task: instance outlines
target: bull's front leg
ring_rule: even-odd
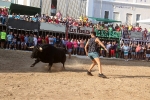
[[[36,64],[40,62],[41,61],[37,58],[35,61],[30,67],[34,67]]]
[[[54,63],[49,63],[49,70],[47,71],[51,72],[51,68],[53,64]]]

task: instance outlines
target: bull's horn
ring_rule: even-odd
[[[42,49],[43,50],[41,46],[39,49],[42,53]]]
[[[33,46],[29,47],[27,47],[33,49],[35,47]]]

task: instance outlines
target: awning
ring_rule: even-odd
[[[120,21],[119,21],[111,19],[98,18],[92,17],[87,17],[97,21],[106,22],[111,23],[118,22],[122,22]]]
[[[137,21],[137,23],[150,24],[150,19],[144,19],[146,20],[141,20]]]
[[[41,11],[41,9],[39,8],[33,7],[21,5],[15,4],[12,3],[10,6],[11,14],[14,13],[16,13],[22,15],[34,15],[38,13],[39,15]]]

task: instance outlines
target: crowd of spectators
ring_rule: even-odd
[[[80,55],[85,55],[84,47],[85,45],[87,40],[81,39],[70,39],[66,40],[65,38],[59,38],[59,36],[55,37],[51,35],[47,34],[46,36],[38,36],[38,38],[36,34],[31,34],[25,33],[27,34],[22,34],[20,33],[18,34],[11,32],[8,33],[10,34],[3,34],[6,33],[5,30],[0,34],[1,38],[1,48],[4,48],[4,46],[6,50],[10,49],[17,50],[29,50],[28,46],[29,47],[44,44],[49,44],[55,46],[62,46],[69,50],[70,56],[71,54]],[[41,22],[59,24],[66,25],[66,23],[70,27],[74,26],[79,27],[84,27],[84,26],[92,28],[97,30],[114,31],[121,31],[123,34],[125,30],[126,31],[129,35],[131,31],[134,32],[143,32],[144,36],[148,36],[146,35],[150,32],[145,28],[145,29],[140,28],[142,27],[137,27],[130,25],[118,25],[117,23],[115,27],[113,24],[106,24],[102,23],[94,24],[90,21],[89,21],[87,17],[82,15],[79,19],[75,19],[70,17],[62,18],[62,14],[58,11],[56,14],[56,16],[49,16],[44,14],[40,16],[41,15],[37,14],[34,16],[25,15],[15,14],[9,15],[9,18],[12,18],[18,20],[22,20],[35,22],[39,21]],[[119,58],[125,58],[127,62],[128,60],[129,59],[135,59],[139,60],[140,59],[142,60],[148,57],[149,57],[149,48],[147,44],[133,44],[135,43],[122,44],[120,45],[114,41],[102,41],[105,45],[106,47],[109,51],[109,53],[106,53],[104,49],[100,47],[99,46],[98,51],[101,57],[109,57],[114,58],[112,57]],[[8,17],[8,10],[5,8],[4,8],[0,10],[0,16],[2,24],[5,24],[7,15]]]

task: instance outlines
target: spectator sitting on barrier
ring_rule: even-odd
[[[36,15],[32,17],[31,20],[33,22],[37,22],[37,16]]]
[[[52,20],[50,16],[48,19],[48,23],[52,23]]]
[[[59,24],[59,21],[57,17],[56,16],[55,23],[58,24]]]
[[[0,12],[1,18],[2,25],[3,23],[4,25],[6,21],[6,17],[8,17],[8,12],[6,7],[5,7],[1,9],[1,14]]]
[[[60,19],[62,18],[62,15],[58,9],[58,13],[57,11],[56,16],[59,20]]]
[[[18,14],[15,14],[15,18],[16,20],[20,20],[20,14],[16,15]]]

